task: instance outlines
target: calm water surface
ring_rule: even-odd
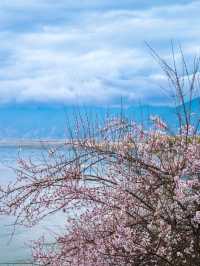
[[[37,226],[31,229],[29,229],[22,227],[17,227],[15,233],[13,237],[11,237],[13,230],[13,225],[12,227],[13,217],[0,216],[0,264],[6,265],[6,263],[19,262],[23,265],[22,261],[31,260],[31,255],[29,245],[30,245],[30,241],[39,238],[43,234],[48,233],[48,236],[53,237],[55,232],[63,231],[63,225],[64,217],[60,214],[55,215],[57,216],[48,217],[48,221],[44,221]],[[0,183],[4,184],[15,179],[15,174],[11,167],[15,167],[17,158],[18,158],[19,148],[15,147],[0,147]],[[20,155],[24,158],[32,157],[36,162],[42,159],[42,150],[38,148],[22,148],[20,151]]]

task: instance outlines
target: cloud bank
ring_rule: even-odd
[[[39,101],[44,102],[53,101],[64,102],[68,104],[116,104],[122,96],[127,103],[141,101],[158,104],[164,104],[170,102],[158,85],[163,82],[163,77],[159,68],[153,60],[145,43],[145,40],[164,57],[168,59],[170,41],[174,40],[182,45],[183,49],[187,56],[192,56],[199,53],[200,47],[200,32],[199,28],[200,20],[199,14],[200,8],[200,1],[155,1],[149,1],[103,0],[99,1],[95,0],[76,1],[62,0],[55,3],[49,0],[34,1],[16,0],[9,0],[0,2],[0,103],[8,102]]]

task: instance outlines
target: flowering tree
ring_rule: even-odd
[[[183,68],[187,75],[186,85],[189,90],[189,104],[185,103],[184,93],[185,75],[179,75],[175,64],[169,65],[156,55],[169,80],[174,87],[181,107],[177,112],[179,124],[179,130],[175,135],[171,134],[167,124],[158,117],[152,117],[152,128],[147,130],[122,117],[107,120],[104,127],[96,124],[92,128],[88,122],[84,136],[80,137],[79,133],[84,126],[80,119],[77,123],[76,130],[72,139],[66,146],[67,156],[59,156],[56,150],[51,150],[50,155],[51,159],[37,165],[29,161],[19,160],[18,178],[15,183],[1,189],[1,212],[17,216],[16,223],[32,226],[45,217],[55,212],[61,211],[66,214],[66,233],[56,237],[55,241],[47,245],[44,236],[33,245],[33,260],[40,265],[70,266],[93,266],[122,265],[132,266],[152,265],[167,266],[200,265],[200,139],[198,135],[198,120],[196,125],[192,124],[191,102],[198,78],[198,62],[195,61],[193,71],[190,75],[183,60]]]

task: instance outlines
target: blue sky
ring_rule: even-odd
[[[140,101],[157,104],[166,104],[169,100],[159,86],[164,80],[162,73],[152,58],[148,49],[145,45],[145,41],[157,50],[159,54],[167,59],[169,55],[171,39],[181,44],[185,54],[191,58],[200,51],[200,1],[124,0],[0,0],[0,102],[49,101],[59,101],[71,104],[116,104],[122,96],[129,103]]]

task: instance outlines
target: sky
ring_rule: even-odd
[[[170,100],[166,92],[160,88],[164,79],[163,74],[151,54],[146,42],[152,47],[164,58],[168,60],[170,56],[170,47],[171,41],[181,46],[186,56],[191,59],[200,52],[200,1],[149,0],[27,0],[0,0],[0,103],[15,102],[62,102],[68,104],[78,104],[82,103],[90,105],[118,104],[121,98],[129,104],[140,101],[153,104],[168,104]]]

